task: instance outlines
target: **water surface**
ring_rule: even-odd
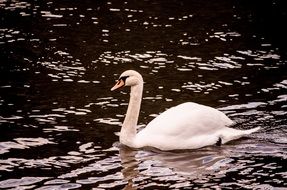
[[[287,145],[286,105],[287,99],[286,50],[286,7],[282,1],[208,1],[132,1],[38,1],[0,0],[1,25],[0,30],[0,123],[1,127],[0,148],[0,189],[184,189],[237,189],[282,189],[287,187],[286,149]],[[143,75],[145,82],[139,125],[144,126],[165,109],[187,101],[192,101],[218,108],[236,122],[235,128],[246,129],[260,126],[263,130],[246,138],[218,147],[207,147],[199,150],[168,152],[163,152],[152,150],[132,150],[118,145],[118,138],[114,133],[119,131],[128,105],[128,89],[118,92],[109,92],[114,82],[123,71],[129,69],[137,70]]]

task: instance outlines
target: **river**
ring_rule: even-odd
[[[287,34],[286,25],[287,9],[283,1],[275,0],[258,1],[234,0],[203,1],[197,0],[140,0],[107,0],[42,1],[22,0],[0,0],[0,134],[0,189],[180,189],[283,189],[287,187],[287,103]],[[115,81],[124,70],[133,69],[142,74],[145,81],[139,123],[142,128],[155,117],[166,109],[184,102],[191,101],[217,108],[237,123],[233,128],[246,129],[260,126],[262,130],[245,138],[223,145],[187,151],[172,151],[166,152],[146,149],[135,150],[119,145],[118,137],[115,133],[119,131],[128,105],[129,89],[115,92],[109,91]]]

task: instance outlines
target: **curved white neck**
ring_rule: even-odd
[[[121,143],[131,147],[135,147],[134,142],[135,137],[137,132],[136,129],[137,124],[139,115],[142,97],[143,87],[143,82],[141,82],[141,83],[131,87],[131,90],[129,103],[128,108],[124,122],[120,132],[120,141]]]

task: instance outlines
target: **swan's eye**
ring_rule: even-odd
[[[121,76],[118,81],[121,81],[121,79],[124,83],[126,80],[129,76]]]

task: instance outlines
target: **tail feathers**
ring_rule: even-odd
[[[224,144],[228,142],[229,141],[233,140],[238,139],[246,135],[248,135],[257,131],[260,130],[260,127],[257,127],[252,129],[246,130],[239,130],[230,128],[229,127],[227,131],[226,128],[221,134],[220,136],[222,140],[222,144]]]
[[[252,129],[246,130],[243,131],[245,135],[248,135],[257,131],[260,130],[260,127],[257,127]]]

